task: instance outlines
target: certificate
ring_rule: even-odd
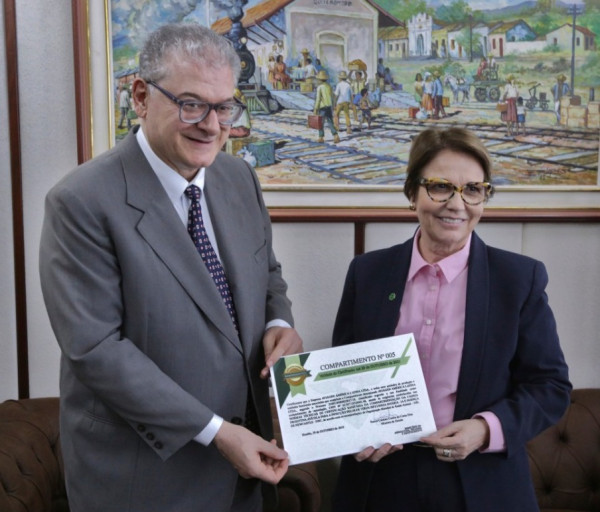
[[[281,357],[270,370],[284,447],[293,464],[356,453],[369,446],[379,447],[385,443],[402,444],[413,442],[436,431],[434,420],[413,334],[408,334]]]

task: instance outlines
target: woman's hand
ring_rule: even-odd
[[[482,418],[471,419],[454,422],[429,436],[421,438],[421,442],[431,445],[434,449],[439,460],[447,462],[452,462],[465,459],[470,454],[474,451],[486,447],[489,443],[489,428],[487,422]]]

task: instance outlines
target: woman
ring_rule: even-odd
[[[269,55],[268,60],[267,69],[268,67],[268,77],[267,79],[270,84],[272,89],[276,89],[275,70],[276,63],[274,55]]]
[[[275,87],[278,90],[283,90],[287,89],[289,84],[291,81],[291,77],[287,74],[286,69],[286,65],[283,59],[283,55],[280,54],[276,57],[276,61],[274,69],[274,73]]]
[[[432,76],[429,72],[425,72],[425,80],[423,84],[423,92],[421,104],[422,110],[426,113],[428,117],[431,117],[433,112],[433,80]]]
[[[507,105],[507,109],[501,112],[501,120],[505,122],[507,127],[507,136],[511,136],[515,134],[515,127],[517,120],[517,108],[516,101],[519,96],[519,92],[513,75],[509,75],[507,78],[507,82],[504,90],[503,99]]]
[[[537,511],[525,446],[527,441],[558,420],[567,408],[571,386],[545,290],[548,278],[543,264],[528,257],[489,247],[473,232],[492,193],[490,159],[484,145],[471,131],[459,127],[442,130],[426,129],[413,140],[404,190],[420,223],[413,238],[402,244],[356,257],[350,265],[333,333],[333,344],[337,346],[408,333],[414,334],[438,431],[413,444],[372,447],[343,458],[334,498],[333,512],[476,512]]]
[[[421,105],[423,94],[423,84],[424,86],[423,79],[421,73],[416,73],[414,85],[414,90],[415,92],[414,97],[417,104]]]

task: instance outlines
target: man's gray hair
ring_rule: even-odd
[[[158,81],[167,75],[169,61],[176,59],[187,59],[198,60],[210,68],[221,68],[227,65],[232,70],[236,84],[239,78],[241,70],[240,60],[231,42],[227,39],[208,28],[195,23],[186,22],[163,25],[149,35],[142,48],[139,59],[139,72],[141,79]]]

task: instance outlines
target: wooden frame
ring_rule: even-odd
[[[23,201],[22,170],[19,101],[18,62],[15,0],[4,0],[4,25],[8,98],[9,138],[12,188],[11,192],[13,225],[13,245],[15,285],[16,330],[17,344],[17,373],[19,398],[29,398],[29,388],[27,310],[25,263],[24,214]]]

